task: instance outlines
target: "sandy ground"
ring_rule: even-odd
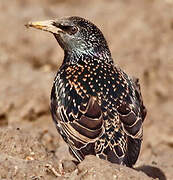
[[[173,121],[173,77],[173,0],[87,0],[76,1],[50,0],[0,0],[0,128],[0,180],[20,180],[29,179],[33,180],[72,179],[113,179],[117,180],[138,179],[150,179],[173,180]],[[140,156],[136,164],[134,170],[104,161],[92,156],[88,157],[76,167],[71,160],[67,147],[58,134],[55,128],[49,112],[49,100],[52,83],[57,70],[63,59],[63,52],[60,48],[55,40],[50,34],[25,28],[24,24],[32,20],[42,20],[66,16],[77,15],[89,19],[100,27],[107,39],[115,61],[122,68],[129,74],[140,78],[141,86],[145,104],[148,110],[148,114],[144,124],[144,138]],[[58,178],[58,174],[61,170],[61,161],[65,171],[64,176]]]

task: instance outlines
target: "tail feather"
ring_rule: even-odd
[[[140,151],[141,145],[141,141],[143,140],[139,139],[134,139],[129,136],[127,142],[127,150],[124,160],[124,164],[129,167],[132,167],[136,162],[138,158]]]

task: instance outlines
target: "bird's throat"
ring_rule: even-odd
[[[83,51],[81,49],[79,50],[76,49],[71,51],[67,50],[64,50],[64,61],[62,62],[66,63],[75,64],[80,60],[86,60],[87,58],[92,59],[94,59],[100,61],[104,61],[106,63],[113,64],[113,60],[109,51],[98,51],[94,49],[90,49]]]

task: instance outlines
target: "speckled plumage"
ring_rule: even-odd
[[[51,110],[53,119],[59,132],[69,147],[70,151],[79,162],[83,160],[86,155],[92,154],[109,161],[113,163],[124,164],[131,167],[137,160],[139,153],[143,134],[142,129],[142,125],[146,114],[146,110],[143,104],[138,79],[132,79],[113,63],[112,57],[106,41],[100,30],[92,23],[80,17],[71,17],[52,22],[52,25],[62,30],[63,34],[56,34],[55,31],[53,33],[60,45],[64,50],[65,54],[63,63],[58,71],[54,81],[51,96]]]

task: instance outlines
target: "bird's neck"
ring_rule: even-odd
[[[64,63],[68,63],[75,64],[80,60],[85,60],[85,58],[92,58],[97,60],[107,62],[105,63],[113,64],[113,59],[112,59],[110,51],[106,49],[102,50],[98,49],[89,49],[87,50],[83,50],[85,51],[79,50],[75,50],[71,51],[67,50],[67,52],[65,49],[64,54],[65,54],[64,57]]]

